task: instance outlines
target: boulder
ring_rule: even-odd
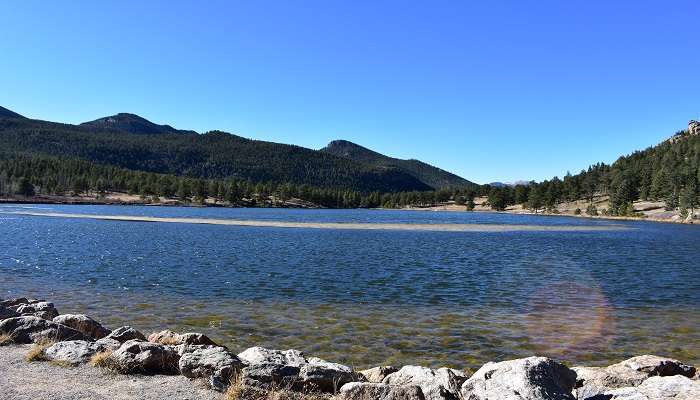
[[[300,367],[283,364],[263,363],[249,365],[243,368],[241,372],[242,381],[245,385],[257,388],[266,389],[277,387],[282,387],[289,388],[297,386]]]
[[[691,378],[695,375],[696,369],[694,366],[688,365],[674,359],[661,357],[652,355],[643,355],[628,359],[617,364],[612,365],[606,368],[612,372],[631,370],[641,372],[649,376],[669,376],[680,375]]]
[[[5,307],[16,309],[17,307],[21,305],[37,303],[42,301],[42,300],[22,298],[15,298],[13,299],[9,299],[1,301],[0,302],[0,306]]]
[[[146,341],[145,336],[139,331],[135,329],[130,326],[124,326],[114,330],[104,338],[116,340],[121,343],[124,343],[130,340],[135,340]]]
[[[242,369],[243,363],[233,354],[223,347],[205,346],[192,346],[180,355],[179,364],[179,369],[182,375],[192,379],[200,378],[208,380],[212,389],[222,390],[226,387],[233,377]]]
[[[462,385],[461,393],[463,400],[575,400],[572,391],[576,383],[576,373],[562,364],[545,357],[530,357],[526,358],[494,363],[490,362],[484,365]]]
[[[700,399],[700,382],[688,378],[682,375],[676,375],[672,376],[654,376],[647,379],[636,387],[628,387],[609,390],[604,393],[591,398],[591,400],[695,400]]]
[[[363,375],[368,382],[377,383],[381,383],[386,376],[393,373],[398,371],[399,369],[395,367],[391,366],[378,366],[376,367],[359,371],[359,373]]]
[[[179,371],[179,361],[180,357],[174,347],[134,339],[125,342],[116,350],[112,353],[111,358],[114,364],[116,370],[124,374],[177,374]]]
[[[44,350],[44,355],[48,360],[66,362],[72,364],[79,364],[88,362],[92,356],[99,352],[100,352],[110,349],[97,342],[91,342],[79,340],[73,340],[71,341],[65,341],[56,343]]]
[[[12,336],[14,342],[22,344],[34,343],[42,341],[54,341],[79,340],[92,341],[92,338],[86,336],[82,333],[67,326],[35,316],[22,316],[13,318],[6,319],[0,322],[0,332]]]
[[[355,400],[359,399],[364,400],[426,400],[419,386],[400,386],[371,382],[351,382],[342,386],[338,397],[342,400]]]
[[[44,319],[51,320],[60,314],[58,312],[53,304],[53,303],[43,301],[39,302],[19,305],[15,311],[22,316],[36,316]]]
[[[0,306],[0,320],[2,320],[10,318],[14,318],[20,316],[13,308],[3,307],[5,306]]]
[[[294,366],[300,366],[306,364],[307,360],[299,350],[287,350],[283,351],[267,349],[262,347],[252,347],[238,354],[238,358],[244,362],[251,365],[260,364],[278,364]]]
[[[189,333],[179,334],[169,330],[165,330],[161,332],[150,334],[147,341],[169,345],[195,345],[220,346],[205,335],[200,333]]]
[[[639,385],[648,378],[652,376],[667,376],[680,375],[690,377],[697,371],[694,367],[673,359],[649,355],[635,357],[607,367],[574,367],[573,369],[577,374],[577,383],[576,396],[580,399],[594,398],[613,389],[621,388],[634,387]]]
[[[64,314],[53,318],[53,321],[70,327],[83,333],[88,336],[92,337],[94,339],[101,339],[112,332],[105,328],[101,324],[88,316],[83,314]]]
[[[299,373],[299,380],[304,390],[315,390],[328,393],[336,393],[344,384],[352,382],[360,382],[365,381],[364,375],[354,372],[352,368],[341,364],[333,363],[315,357],[309,359],[306,365],[301,366]]]
[[[447,368],[434,369],[418,366],[409,366],[403,367],[398,371],[387,376],[382,383],[392,385],[414,385],[420,387],[426,400],[455,400],[459,398],[460,385],[467,378],[461,373],[456,375],[455,370]]]
[[[121,347],[122,343],[117,340],[111,338],[105,337],[103,338],[98,340],[95,342],[107,350],[111,350],[113,351]]]

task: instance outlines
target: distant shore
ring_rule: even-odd
[[[467,212],[482,212],[545,216],[557,216],[620,221],[646,221],[668,223],[677,223],[690,224],[699,223],[697,212],[695,219],[683,218],[677,210],[669,211],[665,210],[663,202],[639,201],[634,203],[635,209],[642,215],[637,217],[632,216],[588,215],[585,210],[589,203],[581,200],[557,205],[556,212],[534,211],[525,208],[521,205],[508,206],[504,211],[493,211],[486,203],[486,198],[477,198],[475,209],[467,211],[466,206],[448,202],[444,204],[424,207],[413,206],[397,209],[409,211]],[[210,207],[233,208],[284,208],[323,209],[325,208],[298,199],[284,200],[268,199],[264,201],[252,202],[246,202],[236,205],[222,203],[210,198],[203,203],[195,202],[185,202],[175,199],[160,198],[155,202],[150,198],[143,198],[139,196],[122,193],[111,193],[106,196],[100,198],[93,196],[39,196],[23,198],[0,198],[0,204],[43,204],[66,205],[112,205],[135,206],[193,207],[198,208]],[[607,207],[607,196],[599,196],[593,201],[600,212]],[[394,208],[380,208],[380,210],[398,210]],[[576,213],[577,208],[581,213]]]

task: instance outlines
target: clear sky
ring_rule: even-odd
[[[220,129],[251,138],[319,148],[334,139],[343,138],[395,157],[421,159],[479,183],[548,178],[578,171],[597,161],[612,162],[620,155],[655,144],[700,117],[700,1],[678,1],[404,1],[110,1],[3,1],[0,21],[0,105],[32,118],[78,123],[121,112],[132,112],[156,122],[199,131]]]

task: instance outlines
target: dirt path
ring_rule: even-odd
[[[27,362],[24,358],[31,345],[0,347],[0,399],[5,400],[131,400],[222,400],[222,394],[203,388],[199,382],[193,382],[182,376],[127,376],[106,372],[90,366],[68,367],[57,366],[47,362]]]

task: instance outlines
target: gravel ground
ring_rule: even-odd
[[[191,381],[182,376],[153,376],[119,375],[89,366],[63,367],[46,362],[27,362],[24,358],[31,345],[0,347],[0,400],[71,400],[80,399],[129,400],[133,399],[146,400],[187,400],[203,399],[222,400],[221,394],[204,388],[201,383]]]

